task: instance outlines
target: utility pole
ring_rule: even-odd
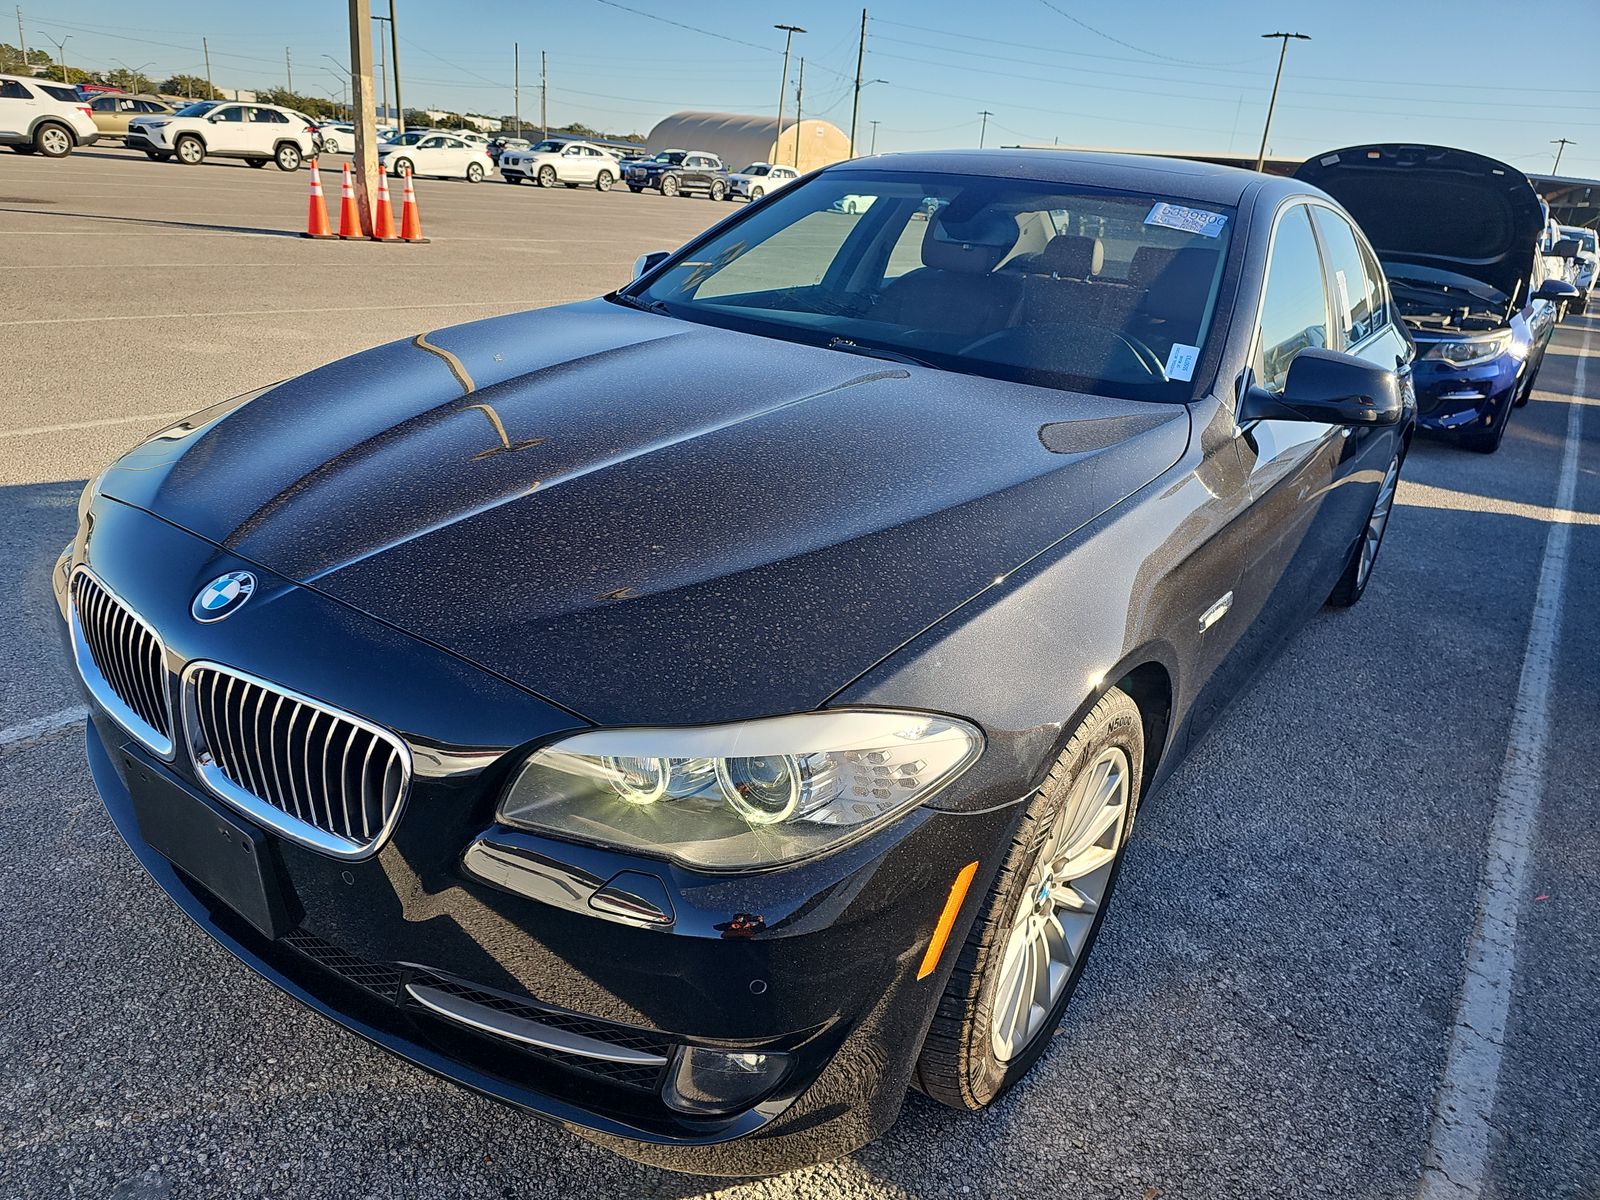
[[[404,110],[402,98],[398,54],[398,37],[395,13],[395,0],[389,0],[389,30],[391,38],[390,53],[390,66],[394,74],[395,92],[396,122],[398,135],[403,135],[406,131]]]
[[[58,58],[63,83],[71,84],[64,56],[64,46],[70,39],[72,35],[68,34],[66,38],[58,40],[46,34],[47,40],[58,47]]]
[[[541,95],[540,106],[542,138],[548,139],[549,131],[547,108],[548,87],[547,66],[547,56],[545,51],[541,49]]]
[[[876,136],[880,122],[879,120],[872,120],[869,122],[872,127],[871,141],[869,154],[875,154]]]
[[[373,98],[373,51],[371,25],[370,0],[349,0],[351,98],[354,132],[354,171],[357,205],[361,232],[370,238],[372,231],[372,198],[376,195],[378,179],[377,137]]]
[[[22,59],[22,74],[31,76],[31,71],[28,64],[27,49],[24,30],[23,13],[19,4],[16,9],[19,37],[19,43]]]
[[[798,171],[800,159],[800,140],[802,117],[803,83],[805,60],[803,56],[799,59],[799,65],[797,87],[794,150],[794,156],[793,165]]]
[[[778,148],[783,132],[782,122],[787,90],[787,76],[792,38],[795,33],[803,34],[808,31],[796,25],[775,24],[774,28],[786,33],[782,76],[780,80],[780,98],[777,116],[777,126],[774,137],[773,158],[775,162],[779,158]]]
[[[978,114],[982,119],[980,130],[980,137],[979,148],[983,148],[986,136],[987,119],[994,114],[988,110],[983,110]]]
[[[1555,144],[1558,148],[1556,152],[1554,164],[1552,170],[1552,175],[1559,174],[1559,166],[1565,147],[1577,143],[1564,137],[1552,140],[1551,144]]]
[[[522,135],[520,116],[520,57],[519,44],[514,41],[514,112],[515,136],[520,139]]]
[[[388,19],[382,16],[374,15],[370,19],[380,22],[380,33],[377,42],[377,61],[380,83],[383,121],[387,122],[389,118],[388,92],[387,88],[388,76],[386,61],[385,42],[381,23]]]
[[[293,95],[292,66],[290,48],[285,46],[285,55],[287,86],[287,91]]]
[[[209,59],[209,53],[208,40],[203,36],[202,40],[206,71],[206,77],[208,88],[208,93],[206,97],[208,101],[214,98],[215,90],[212,80],[211,67]]]
[[[857,156],[856,140],[858,127],[863,68],[868,16],[867,10],[863,7],[859,42],[857,68],[855,76],[854,93],[850,132],[850,155],[852,159]]]
[[[1280,39],[1280,56],[1268,108],[1255,170],[1260,173],[1263,169],[1271,124],[1284,66],[1288,40],[1311,40],[1309,36],[1299,33],[1276,32],[1260,36],[1266,39]]]

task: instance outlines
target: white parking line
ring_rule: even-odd
[[[24,319],[12,321],[0,321],[0,327],[47,325],[74,323],[98,323],[114,321],[147,321],[165,319],[210,319],[222,317],[268,316],[422,310],[449,308],[516,306],[520,308],[534,307],[535,301],[520,298],[472,301],[368,306],[348,306],[245,310],[215,310],[197,313],[149,313]]]
[[[60,424],[4,429],[0,429],[0,437],[12,437],[64,432],[129,423],[149,421],[153,422],[168,421],[188,414],[181,411],[168,413],[141,414]]]
[[[86,708],[79,706],[58,711],[5,729],[0,731],[0,752],[37,739],[84,721],[87,716]]]
[[[1515,977],[1519,915],[1525,896],[1529,856],[1544,782],[1551,701],[1573,524],[1557,520],[1547,532],[1502,772],[1494,801],[1485,862],[1478,889],[1475,922],[1423,1168],[1421,1200],[1475,1200],[1485,1192],[1491,1124],[1504,1050],[1504,1036]],[[1574,503],[1584,405],[1572,404],[1570,410],[1553,508],[1570,511]],[[1574,394],[1584,393],[1586,356],[1575,361]],[[1581,348],[1587,356],[1591,334],[1586,330]]]

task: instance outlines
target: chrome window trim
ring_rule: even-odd
[[[185,664],[180,679],[183,730],[188,756],[196,778],[211,794],[256,823],[271,829],[288,840],[345,862],[371,858],[387,843],[407,805],[413,773],[413,757],[408,743],[396,733],[352,713],[265,678],[214,660],[198,659]],[[201,751],[205,748],[196,705],[194,675],[204,669],[251,684],[320,712],[331,719],[352,724],[395,749],[400,767],[400,782],[395,807],[369,842],[355,842],[320,828],[289,813],[233,783],[217,766],[201,760]]]
[[[167,647],[155,628],[139,614],[137,610],[88,567],[80,564],[69,576],[68,593],[71,641],[75,663],[81,679],[95,701],[122,729],[153,754],[165,761],[172,761],[175,756],[175,741],[178,725],[172,704],[171,679]],[[145,722],[116,692],[95,663],[84,632],[79,612],[75,582],[80,575],[87,578],[130,616],[155,642],[161,663],[160,691],[172,737],[166,737]]]

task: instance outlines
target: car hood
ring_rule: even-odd
[[[1505,299],[1524,298],[1545,217],[1537,192],[1522,172],[1502,162],[1467,151],[1430,145],[1383,144],[1351,147],[1311,157],[1296,170],[1296,178],[1328,193],[1357,219],[1385,263],[1413,263],[1456,272],[1489,285]]]
[[[703,722],[814,708],[862,672],[1032,556],[1140,488],[1178,460],[1190,438],[1187,408],[1094,397],[920,368],[687,323],[598,300],[477,322],[378,347],[204,412],[152,437],[108,470],[100,490],[448,650],[600,723]]]

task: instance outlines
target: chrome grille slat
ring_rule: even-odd
[[[170,757],[173,751],[173,720],[163,644],[154,630],[90,571],[79,566],[70,583],[72,641],[75,660],[87,688],[109,715],[139,742],[161,757]]]
[[[241,671],[208,661],[187,666],[182,679],[186,731],[199,778],[216,796],[287,837],[337,857],[354,859],[373,854],[392,829],[408,792],[411,768],[409,750],[398,737],[360,718]]]

